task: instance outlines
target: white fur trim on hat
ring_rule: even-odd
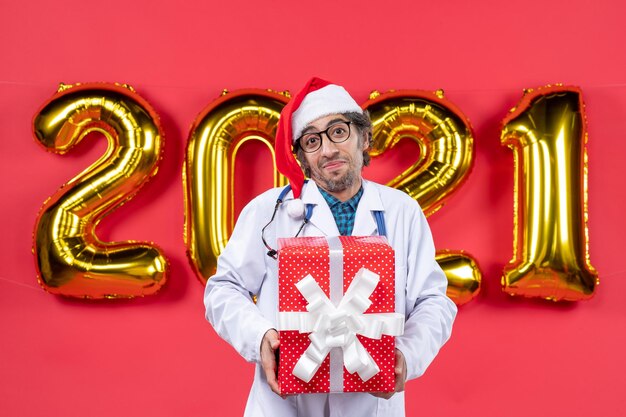
[[[300,137],[303,131],[309,123],[325,116],[342,113],[351,112],[363,113],[362,109],[343,87],[337,85],[331,84],[307,94],[300,105],[297,110],[293,112],[292,121],[293,141]]]

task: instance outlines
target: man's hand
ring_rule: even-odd
[[[395,366],[394,370],[395,378],[395,387],[394,392],[385,393],[381,392],[373,393],[370,394],[376,397],[385,399],[389,399],[393,396],[395,392],[400,392],[404,391],[405,387],[406,377],[407,374],[406,363],[404,356],[400,350],[395,349]]]
[[[273,392],[281,396],[280,388],[277,379],[277,362],[276,360],[277,350],[280,344],[278,332],[274,329],[270,329],[265,334],[262,340],[260,350],[261,364],[265,374],[268,384]]]

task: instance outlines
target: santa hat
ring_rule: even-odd
[[[279,171],[287,177],[292,188],[294,198],[299,198],[301,193],[305,178],[302,170],[292,152],[292,145],[309,123],[327,115],[351,112],[363,113],[362,109],[343,87],[336,85],[324,80],[314,77],[305,86],[282,110],[278,125],[275,144],[276,152],[276,164]]]

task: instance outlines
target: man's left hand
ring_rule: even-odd
[[[400,350],[395,349],[395,366],[394,370],[395,378],[395,388],[393,392],[380,392],[372,393],[370,394],[376,397],[386,399],[390,399],[396,392],[400,392],[404,391],[405,387],[406,377],[407,374],[406,363],[404,356]]]

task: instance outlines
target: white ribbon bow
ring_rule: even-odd
[[[295,285],[307,301],[306,312],[279,312],[279,330],[297,330],[301,333],[310,333],[309,338],[311,343],[295,365],[293,375],[308,383],[313,377],[332,348],[342,348],[344,367],[352,374],[356,371],[362,380],[367,381],[381,370],[355,335],[359,334],[372,339],[380,339],[382,335],[399,336],[403,334],[404,324],[404,316],[397,313],[377,313],[363,314],[372,303],[369,298],[380,281],[379,275],[363,267],[356,275],[338,306],[333,305],[313,277],[309,274]]]

